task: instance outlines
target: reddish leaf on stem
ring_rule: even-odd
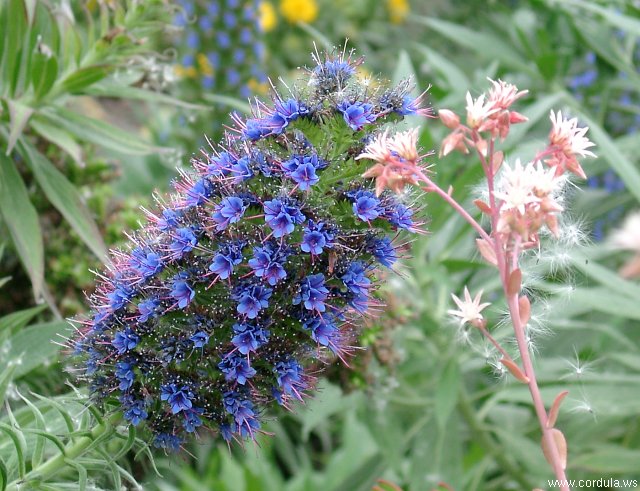
[[[567,459],[567,445],[566,440],[563,434],[560,430],[554,428],[549,430],[552,434],[559,457],[560,463],[563,470],[566,469]],[[542,443],[542,447],[543,453],[548,463],[553,466],[553,462],[551,450],[547,445],[547,441],[543,435]]]
[[[526,384],[528,384],[530,380],[522,371],[516,363],[511,360],[503,357],[500,361],[509,371],[516,379]]]
[[[510,296],[518,294],[520,292],[522,281],[522,274],[519,268],[511,272],[507,284],[507,294]]]
[[[531,305],[529,300],[527,296],[524,295],[519,297],[518,301],[519,307],[519,313],[520,321],[523,327],[526,326],[530,319],[531,311]]]
[[[553,428],[557,420],[559,413],[560,406],[564,398],[568,395],[569,391],[563,391],[557,395],[551,407],[548,415],[547,424],[547,428]]]
[[[476,243],[479,251],[483,258],[492,265],[497,266],[498,264],[496,255],[493,246],[488,242],[484,239],[476,239]]]
[[[480,211],[485,214],[489,215],[491,214],[491,210],[490,206],[481,200],[477,199],[473,201],[473,202]]]

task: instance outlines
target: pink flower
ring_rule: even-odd
[[[480,303],[482,293],[483,293],[482,289],[473,300],[466,285],[464,291],[464,300],[462,300],[455,295],[451,294],[452,298],[456,304],[459,310],[448,310],[448,314],[459,318],[461,326],[468,323],[476,327],[482,326],[483,321],[483,317],[481,313],[491,303]]]
[[[549,166],[554,167],[557,175],[560,175],[567,170],[586,180],[586,175],[577,160],[578,156],[583,157],[596,157],[593,153],[587,149],[596,145],[585,136],[588,127],[579,128],[577,118],[569,119],[564,119],[560,110],[557,114],[552,110],[550,113],[550,119],[552,123],[552,128],[549,135],[549,146],[547,153],[551,156],[544,161]]]

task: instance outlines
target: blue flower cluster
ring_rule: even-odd
[[[261,430],[260,416],[272,402],[288,408],[313,388],[314,378],[307,369],[316,358],[348,358],[359,321],[373,304],[379,268],[392,268],[399,256],[399,234],[416,232],[420,225],[412,208],[388,191],[376,196],[373,180],[361,177],[368,164],[355,158],[363,149],[366,141],[386,123],[402,118],[402,104],[389,106],[390,94],[399,102],[408,97],[404,86],[372,92],[353,77],[358,61],[340,56],[318,60],[318,66],[306,72],[311,81],[285,99],[276,93],[272,105],[262,104],[248,120],[235,119],[236,129],[225,137],[225,144],[206,152],[175,184],[176,194],[162,201],[158,212],[148,212],[149,223],[133,236],[130,250],[115,252],[110,268],[102,276],[92,300],[93,315],[80,323],[74,346],[95,400],[119,404],[128,423],[147,426],[155,446],[168,450],[180,449],[188,435],[212,430],[228,441],[255,437]],[[415,100],[407,105],[422,113]]]

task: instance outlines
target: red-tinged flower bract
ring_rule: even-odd
[[[248,121],[235,116],[236,127],[226,135],[225,142],[193,160],[193,172],[184,172],[175,184],[176,193],[148,215],[148,224],[133,235],[129,251],[116,251],[91,300],[93,312],[90,318],[78,321],[78,334],[74,342],[78,368],[97,402],[116,403],[130,425],[147,425],[156,447],[172,450],[180,448],[189,434],[217,433],[226,440],[254,438],[261,428],[260,417],[271,403],[288,407],[291,400],[302,400],[315,383],[309,368],[315,360],[348,359],[358,322],[374,304],[378,268],[391,268],[401,253],[401,235],[419,230],[416,210],[388,190],[376,196],[374,179],[361,177],[366,164],[353,160],[385,124],[402,118],[408,112],[425,113],[407,92],[408,84],[387,90],[362,86],[353,75],[361,59],[351,60],[351,54],[317,58],[317,67],[305,72],[306,79],[285,98],[275,93],[273,104],[258,103]]]

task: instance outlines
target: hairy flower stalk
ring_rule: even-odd
[[[316,379],[308,367],[337,358],[347,361],[359,321],[377,302],[374,296],[379,268],[392,268],[403,248],[402,234],[420,230],[416,212],[390,191],[376,191],[373,177],[360,177],[367,165],[354,159],[370,141],[380,137],[384,125],[410,114],[428,114],[407,92],[408,84],[373,91],[352,77],[362,60],[344,52],[335,56],[316,56],[316,64],[288,94],[273,94],[272,104],[256,102],[250,119],[236,117],[223,143],[203,152],[175,184],[176,194],[159,201],[159,210],[148,213],[148,223],[131,237],[130,250],[114,251],[112,262],[101,276],[96,293],[91,298],[92,316],[78,321],[78,334],[72,345],[80,359],[76,368],[89,384],[94,401],[117,404],[129,424],[147,426],[156,447],[177,451],[189,435],[219,434],[225,441],[254,439],[261,430],[261,417],[272,403],[289,408],[293,401],[303,401]]]
[[[503,153],[496,150],[496,143],[507,138],[511,125],[526,121],[526,117],[511,109],[512,104],[527,93],[503,81],[491,81],[492,86],[489,92],[474,99],[467,93],[466,125],[461,123],[461,117],[447,109],[439,111],[441,122],[452,131],[443,141],[440,155],[446,155],[456,150],[466,154],[474,150],[481,162],[487,182],[488,203],[477,199],[475,204],[490,220],[492,229],[488,232],[446,191],[435,183],[421,163],[423,157],[415,149],[415,136],[409,133],[391,136],[386,132],[370,143],[359,157],[374,161],[374,165],[363,175],[377,179],[376,189],[379,193],[386,189],[400,192],[405,184],[419,185],[425,192],[437,193],[478,232],[477,246],[482,256],[498,269],[508,305],[522,366],[518,365],[488,331],[481,312],[488,304],[480,302],[481,292],[474,299],[465,287],[464,300],[454,296],[458,309],[449,312],[463,323],[476,327],[494,346],[502,356],[501,364],[520,381],[528,385],[543,435],[543,450],[558,479],[566,483],[566,443],[561,432],[554,427],[561,396],[548,414],[541,397],[531,359],[526,331],[531,309],[529,298],[521,293],[522,281],[519,259],[524,250],[541,247],[539,233],[544,226],[554,237],[558,235],[558,214],[563,211],[558,196],[567,180],[567,172],[584,177],[578,158],[594,155],[587,149],[594,145],[586,137],[587,128],[578,128],[576,119],[565,119],[560,112],[550,114],[552,126],[547,147],[531,162],[523,164],[518,161],[512,166],[503,163]],[[561,489],[569,490],[566,484]]]

